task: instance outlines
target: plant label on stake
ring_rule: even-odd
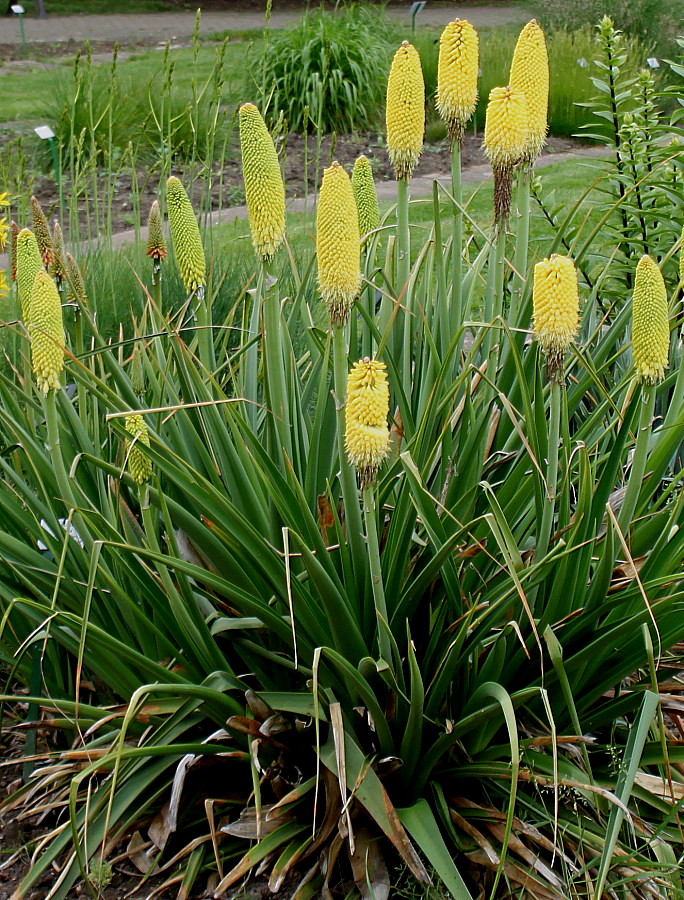
[[[22,47],[25,48],[26,46],[26,39],[23,18],[25,11],[23,5],[18,4],[11,5],[11,10],[15,15],[19,16],[20,28],[22,43]]]
[[[33,129],[40,139],[48,141],[52,158],[55,174],[55,178],[60,197],[60,209],[62,204],[61,180],[60,173],[59,162],[55,140],[55,133],[49,125],[41,125]]]
[[[415,33],[416,22],[416,18],[419,13],[423,10],[426,5],[427,0],[416,0],[416,2],[413,2],[410,10],[410,14],[412,18],[412,32]]]

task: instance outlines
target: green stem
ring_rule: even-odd
[[[644,385],[642,389],[642,402],[635,448],[624,500],[617,519],[621,531],[626,538],[630,528],[641,490],[649,453],[649,445],[654,414],[656,385]]]
[[[439,196],[439,182],[433,181],[433,212],[435,235],[435,264],[437,272],[438,306],[438,317],[437,321],[439,338],[440,361],[444,361],[450,343],[451,333],[449,321],[449,301],[443,248]]]
[[[265,385],[275,433],[280,451],[292,460],[292,443],[287,400],[287,389],[281,335],[280,301],[277,293],[274,289],[275,280],[271,262],[263,262],[263,303],[265,378]]]
[[[356,571],[360,597],[363,588],[358,561],[363,558],[362,525],[358,491],[355,474],[348,460],[345,448],[345,411],[348,371],[348,356],[346,347],[344,325],[333,325],[333,354],[334,384],[336,408],[338,449],[340,472],[340,481],[344,505],[347,537]]]
[[[260,332],[260,324],[262,311],[264,279],[265,275],[264,267],[262,264],[259,268],[250,316],[248,338],[251,344],[244,353],[242,385],[241,393],[245,400],[245,415],[253,430],[256,431],[258,403],[258,367],[259,343],[256,339]]]
[[[461,147],[460,140],[455,140],[452,145],[451,171],[452,187],[452,194],[454,199],[453,218],[452,267],[453,288],[452,293],[452,313],[453,331],[459,328],[465,315],[462,306],[462,247],[463,233],[462,198]]]
[[[404,323],[404,351],[406,351],[407,335],[410,339],[410,319],[411,305],[408,286],[410,275],[410,239],[408,205],[409,201],[408,180],[403,178],[397,181],[398,194],[397,217],[397,269],[396,288],[397,301],[403,308],[395,321]],[[390,340],[388,348],[396,353],[399,349],[396,342]],[[405,361],[406,365],[410,365],[410,361]]]
[[[518,177],[517,205],[518,217],[516,228],[514,265],[515,271],[513,282],[511,305],[509,320],[515,327],[521,324],[518,320],[521,313],[522,300],[526,281],[529,240],[531,168],[525,165],[520,171]],[[521,334],[521,339],[525,338]]]
[[[388,617],[382,575],[376,517],[375,500],[375,486],[371,484],[365,486],[363,490],[363,500],[368,559],[377,624],[378,645],[381,658],[388,662],[392,660],[389,636],[387,632],[388,624]]]
[[[489,378],[494,382],[498,360],[499,339],[495,341],[495,333],[499,327],[495,324],[503,318],[504,292],[504,271],[506,236],[505,226],[497,223],[490,251],[488,277],[484,311],[484,319],[487,324],[487,332],[483,344],[485,357],[488,361],[487,372]]]
[[[541,523],[538,536],[535,556],[538,562],[546,555],[552,531],[555,511],[558,475],[559,442],[562,401],[562,387],[558,378],[554,377],[551,382],[550,389],[550,414],[548,436],[546,491]]]

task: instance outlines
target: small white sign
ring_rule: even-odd
[[[416,0],[412,5],[410,11],[410,16],[415,16],[423,10],[426,5],[427,0]]]
[[[19,4],[13,4],[11,7],[11,11],[16,14],[19,15],[23,15],[25,11],[23,6]]]
[[[589,65],[588,61],[583,57],[577,60],[577,64],[582,68],[587,68]]]
[[[657,58],[653,57],[649,57],[646,61],[647,65],[652,69],[655,69],[660,67],[659,61]]]
[[[35,133],[42,139],[47,139],[54,138],[55,134],[49,125],[44,125],[34,128]]]

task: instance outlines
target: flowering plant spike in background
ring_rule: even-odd
[[[643,255],[636,268],[632,305],[632,351],[637,374],[641,381],[647,384],[655,384],[661,380],[669,363],[669,325],[667,293],[662,274],[658,265],[649,255]]]
[[[364,358],[353,365],[349,373],[347,388],[345,444],[350,463],[356,468],[361,489],[376,480],[378,469],[388,454],[390,439],[390,434],[387,422],[389,411],[389,390],[384,363],[368,358]]]
[[[152,203],[148,217],[148,238],[146,248],[146,255],[158,262],[165,261],[167,254],[167,248],[163,232],[162,219],[159,204],[157,200]]]
[[[512,90],[524,92],[527,101],[528,131],[523,157],[524,163],[531,164],[538,157],[545,143],[548,129],[549,67],[546,43],[544,33],[536,21],[532,20],[521,31],[514,53],[510,72],[509,83]]]
[[[28,330],[31,342],[31,356],[33,372],[39,389],[46,393],[51,389],[60,389],[60,376],[64,366],[64,349],[65,339],[60,296],[53,279],[42,269],[36,275],[30,297],[30,306]]]
[[[462,143],[466,125],[475,111],[478,96],[479,40],[477,32],[468,21],[459,19],[448,24],[441,34],[438,65],[436,104],[438,112],[447,125],[449,136],[452,142]]]
[[[31,206],[33,229],[39,248],[44,267],[49,270],[54,262],[54,253],[52,241],[47,220],[38,200],[33,195],[30,200]]]
[[[151,462],[145,452],[139,448],[138,444],[141,443],[148,447],[150,446],[149,435],[143,415],[136,413],[125,417],[125,430],[135,439],[126,445],[128,468],[133,480],[139,485],[150,479],[152,472]]]
[[[177,177],[173,176],[167,180],[166,190],[168,214],[172,239],[178,267],[185,289],[189,293],[204,287],[206,280],[206,262],[198,224],[191,204],[183,185]]]
[[[10,228],[10,266],[11,280],[15,283],[17,280],[17,239],[20,231],[19,227],[15,221],[12,221]]]
[[[405,40],[394,56],[388,79],[386,103],[387,148],[397,179],[410,179],[413,171],[422,152],[425,124],[425,90],[420,58],[417,49]]]
[[[487,108],[483,146],[493,168],[495,181],[495,215],[497,222],[505,221],[510,213],[511,180],[513,169],[523,157],[528,139],[528,115],[526,98],[524,92],[507,87],[494,87],[490,93]]]
[[[285,191],[276,150],[270,134],[257,107],[250,102],[241,106],[239,113],[239,125],[242,160],[242,168],[252,241],[257,255],[265,261],[272,258],[284,240],[285,234]]]
[[[58,287],[60,286],[62,281],[65,277],[65,251],[63,233],[59,223],[56,219],[53,224],[52,236],[53,254],[53,262],[50,268],[50,274],[56,279]]]
[[[16,259],[17,281],[22,320],[28,325],[30,318],[30,300],[36,276],[43,268],[43,263],[34,233],[30,230],[25,228],[18,232],[16,248]]]
[[[564,357],[576,336],[579,322],[579,296],[576,270],[573,259],[554,253],[550,258],[545,259],[536,264],[534,271],[533,290],[533,332],[547,360],[550,377],[558,376],[562,371]]]
[[[66,275],[69,286],[68,301],[77,303],[79,305],[86,305],[87,299],[85,285],[83,275],[79,266],[71,253],[67,251],[65,257],[65,263]]]
[[[376,189],[371,165],[366,156],[362,155],[356,159],[351,178],[352,186],[358,214],[360,233],[362,237],[378,228],[380,221],[379,207]]]
[[[346,321],[352,306],[359,293],[361,284],[359,221],[350,178],[342,166],[333,161],[332,166],[324,170],[318,202],[316,225],[316,242],[319,288],[330,313],[332,324],[341,324]]]

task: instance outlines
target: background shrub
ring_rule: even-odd
[[[272,35],[266,49],[260,74],[263,99],[261,106],[273,123],[282,111],[289,130],[303,132],[307,127],[307,119],[323,132],[350,132],[376,127],[381,120],[387,74],[394,46],[391,33],[385,25],[382,10],[352,5],[333,15],[322,10],[306,14],[296,26]]]

